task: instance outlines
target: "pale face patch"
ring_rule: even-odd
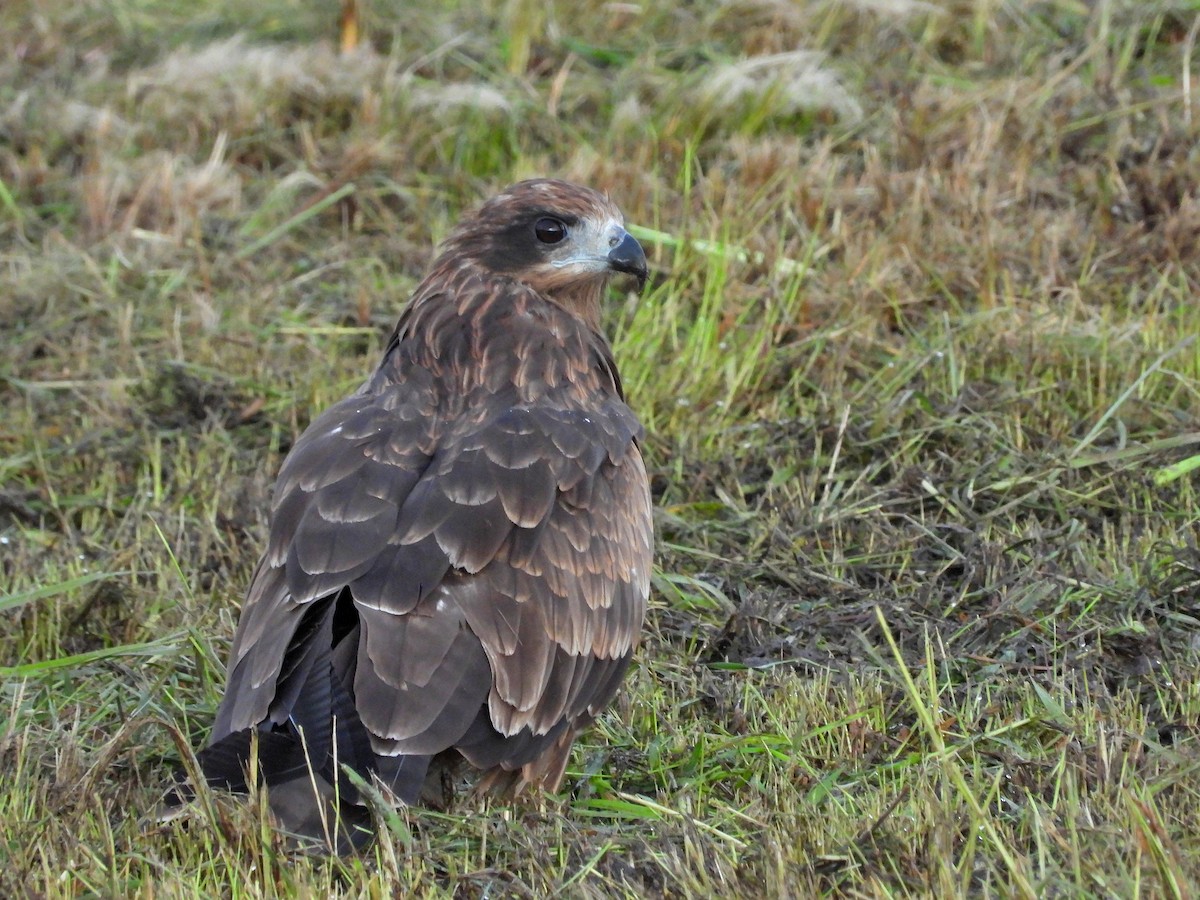
[[[609,217],[601,220],[583,219],[569,229],[567,239],[562,242],[561,255],[552,253],[548,265],[553,268],[582,276],[608,274],[610,267],[608,254],[627,235],[622,222],[615,218]]]

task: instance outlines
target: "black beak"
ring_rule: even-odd
[[[627,232],[608,254],[609,267],[615,271],[634,275],[638,280],[638,292],[642,290],[646,282],[648,275],[647,261],[643,249],[635,238]]]

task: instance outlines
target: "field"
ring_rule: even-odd
[[[283,0],[8,0],[0,6],[0,527],[0,895],[7,897],[805,897],[1198,897],[1200,890],[1200,60],[1197,0],[805,0],[363,3],[357,47],[342,52],[336,5]],[[641,296],[614,290],[605,316],[631,404],[645,422],[659,547],[646,635],[621,699],[578,744],[562,793],[506,803],[464,795],[449,810],[400,809],[368,857],[341,861],[290,856],[256,804],[207,795],[180,821],[153,819],[169,773],[211,725],[239,603],[265,540],[271,486],[283,454],[315,413],[356,386],[374,364],[399,310],[456,217],[512,180],[554,174],[610,192],[651,257],[651,282]]]

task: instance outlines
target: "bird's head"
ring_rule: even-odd
[[[621,272],[635,276],[640,291],[648,275],[646,258],[640,245],[625,229],[622,214],[607,197],[591,189],[551,178],[517,182],[462,220],[443,246],[443,256],[464,259],[489,271],[521,281],[561,305],[581,315],[595,326],[602,289],[611,277]]]

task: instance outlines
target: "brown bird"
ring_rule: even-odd
[[[226,688],[209,745],[197,755],[209,785],[244,792],[252,756],[269,788],[270,806],[284,829],[341,853],[372,838],[366,800],[342,769],[376,780],[404,803],[416,803],[452,762],[464,760],[483,772],[481,786],[515,792],[530,784],[558,789],[574,739],[614,697],[638,642],[648,597],[652,551],[651,497],[638,443],[642,427],[626,403],[616,365],[599,323],[603,289],[615,272],[646,280],[646,258],[611,201],[593,190],[553,179],[516,183],[459,223],[404,310],[375,372],[359,390],[316,417],[288,454],[276,483],[268,547],[253,576],[231,651]]]

